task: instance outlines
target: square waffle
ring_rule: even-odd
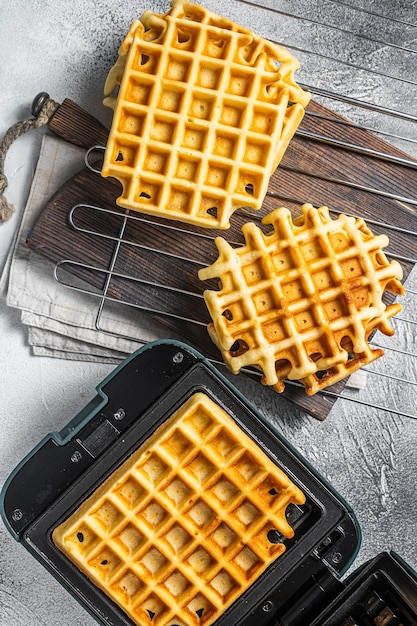
[[[108,96],[118,87],[118,98],[107,97],[103,102],[115,110],[101,174],[119,179],[124,189],[117,203],[125,208],[211,228],[228,228],[230,215],[240,207],[260,208],[268,187],[269,180],[302,118],[310,96],[297,85],[293,77],[300,64],[286,49],[261,38],[246,29],[195,4],[182,0],[172,0],[170,13],[160,15],[147,11],[133,24],[120,48],[118,61],[109,73],[104,90]]]
[[[278,208],[263,218],[263,223],[273,228],[267,235],[252,222],[242,226],[246,245],[233,249],[221,236],[215,239],[220,256],[213,264],[199,271],[200,280],[220,278],[220,290],[205,290],[204,297],[213,322],[208,327],[211,338],[219,348],[225,362],[233,373],[237,373],[244,367],[255,366],[263,372],[262,382],[282,393],[285,379],[302,381],[309,396],[338,381],[383,355],[383,349],[373,349],[368,342],[369,335],[377,329],[388,335],[395,334],[388,320],[403,308],[397,303],[386,306],[382,297],[386,290],[396,294],[403,294],[401,265],[395,261],[388,262],[382,248],[389,244],[386,235],[374,236],[362,219],[340,215],[337,220],[330,219],[328,207],[314,208],[308,203],[302,206],[303,215],[293,221],[287,208]]]
[[[143,626],[209,626],[257,580],[263,571],[286,550],[282,540],[295,534],[285,517],[287,505],[305,503],[305,495],[214,400],[204,393],[196,392],[130,457],[64,522],[53,531],[53,541],[70,560],[127,613],[134,623]]]

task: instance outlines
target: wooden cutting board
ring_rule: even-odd
[[[205,230],[175,222],[152,218],[132,212],[127,216],[115,203],[121,189],[117,181],[106,179],[86,168],[66,183],[45,206],[27,241],[29,247],[57,264],[65,259],[87,266],[65,264],[65,268],[101,292],[106,287],[108,296],[148,311],[166,330],[167,338],[173,330],[210,359],[220,360],[219,353],[208,337],[206,328],[209,318],[201,292],[211,284],[199,282],[197,270],[218,258],[213,239],[218,233],[230,242],[243,243],[241,225],[248,221],[259,222],[264,214],[279,206],[286,206],[296,215],[300,213],[300,205],[307,201],[317,206],[326,205],[332,209],[411,231],[407,233],[384,226],[369,225],[375,233],[386,232],[390,239],[389,254],[399,257],[406,277],[410,271],[417,255],[417,241],[412,231],[417,232],[417,204],[405,202],[406,198],[416,201],[417,171],[413,164],[406,165],[366,154],[369,150],[409,159],[406,155],[370,133],[355,126],[338,122],[343,118],[312,100],[297,136],[292,140],[281,164],[271,179],[269,191],[261,211],[240,210],[232,218],[230,230],[218,232]],[[96,144],[105,145],[108,131],[96,119],[67,99],[49,124],[53,132],[73,143],[87,148]],[[318,419],[326,418],[337,397],[324,392],[308,398],[303,388],[287,385],[283,395]],[[364,150],[329,145],[326,141],[309,138],[309,132],[364,148]],[[344,381],[328,389],[338,395],[344,387]],[[82,206],[77,204],[93,205],[106,211]],[[123,228],[123,243],[118,244]]]

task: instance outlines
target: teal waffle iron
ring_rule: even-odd
[[[61,432],[49,434],[16,468],[5,483],[1,495],[1,514],[8,530],[85,608],[102,626],[158,626],[165,623],[156,612],[149,611],[145,621],[135,622],[56,547],[52,539],[53,530],[62,522],[134,452],[193,394],[202,391],[223,408],[227,413],[262,450],[307,495],[304,505],[287,505],[286,516],[294,531],[294,538],[279,537],[287,550],[262,572],[257,580],[213,622],[208,620],[202,609],[197,609],[189,624],[169,622],[169,626],[237,626],[417,626],[417,577],[410,567],[394,552],[381,553],[352,573],[348,572],[360,546],[360,529],[353,512],[340,496],[306,461],[203,356],[185,344],[169,341],[148,344],[128,358],[98,386],[96,396]]]

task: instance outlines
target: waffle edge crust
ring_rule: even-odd
[[[102,175],[116,178],[124,188],[116,203],[127,209],[189,223],[208,228],[228,229],[230,216],[241,207],[260,209],[267,190],[270,177],[277,167],[302,118],[311,96],[294,81],[294,73],[299,67],[299,61],[284,48],[258,36],[251,31],[186,0],[172,0],[170,11],[165,14],[156,14],[149,10],[133,23],[119,50],[118,60],[109,73],[104,88],[105,104],[115,111],[105,152]],[[118,89],[117,98],[112,95]]]
[[[280,392],[285,389],[284,379],[302,381],[309,396],[341,380],[356,370],[382,356],[385,351],[369,346],[368,339],[375,329],[389,336],[395,333],[388,320],[402,309],[399,303],[387,305],[382,301],[385,291],[402,296],[405,291],[400,281],[403,275],[401,265],[396,261],[388,262],[382,248],[388,246],[388,237],[384,235],[374,236],[363,220],[341,214],[333,221],[327,207],[314,208],[311,204],[302,205],[302,215],[293,221],[290,211],[284,207],[274,210],[263,218],[262,223],[273,228],[266,234],[254,223],[246,223],[242,229],[246,244],[233,249],[221,236],[214,239],[220,256],[213,264],[199,271],[200,280],[220,279],[219,290],[205,290],[204,296],[212,321],[208,326],[208,332],[219,349],[228,368],[236,375],[242,368],[254,366],[263,372],[262,382]]]
[[[208,626],[216,621],[232,603],[238,599],[285,550],[282,540],[295,534],[284,515],[288,504],[303,505],[305,495],[238,425],[226,411],[205,393],[197,391],[177,410],[104,482],[52,533],[53,542],[62,552],[139,626]]]

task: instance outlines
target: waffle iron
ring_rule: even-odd
[[[97,395],[61,432],[49,434],[20,464],[6,481],[1,494],[1,511],[4,522],[11,534],[63,584],[99,623],[105,626],[132,626],[135,622],[57,548],[51,538],[53,530],[64,520],[134,452],[179,407],[193,394],[201,391],[221,406],[238,425],[306,495],[306,504],[287,506],[286,517],[295,531],[292,539],[280,538],[286,549],[237,600],[213,621],[207,622],[204,612],[198,611],[189,624],[169,622],[169,626],[190,626],[207,623],[219,626],[417,626],[417,574],[394,552],[384,552],[345,577],[360,547],[360,528],[351,509],[335,491],[254,409],[242,395],[200,354],[185,344],[171,341],[162,341],[146,345],[127,359],[97,387]],[[147,621],[139,626],[157,626],[162,623],[157,614],[149,611]]]

